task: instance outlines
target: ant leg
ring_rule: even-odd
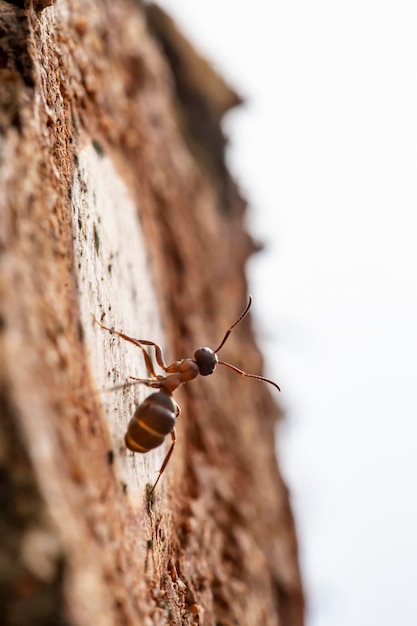
[[[158,344],[149,340],[145,340],[139,339],[141,340],[135,340],[141,344],[154,347],[155,353],[155,357],[158,364],[164,371],[168,371],[168,367],[165,363],[163,356],[162,349]]]
[[[150,500],[155,489],[169,461],[175,446],[177,440],[175,426],[171,432],[171,437],[172,443],[170,448],[167,454],[159,471],[159,474],[151,490],[148,495],[148,500]]]
[[[93,316],[94,321],[103,329],[106,330],[112,334],[114,334],[140,348],[141,348],[145,361],[147,369],[151,377],[156,377],[151,360],[147,352],[143,346],[145,345],[152,346],[155,350],[155,356],[159,366],[165,371],[168,369],[164,361],[161,347],[154,342],[147,340],[135,339],[119,331],[117,331],[104,325]]]
[[[102,393],[106,393],[115,391],[119,390],[123,390],[135,385],[139,384],[143,384],[148,387],[153,388],[160,389],[162,385],[161,381],[156,378],[143,379],[130,376],[133,380],[113,386],[109,388],[100,390],[97,392]],[[162,379],[164,377],[159,377]]]
[[[163,382],[167,379],[164,376],[158,375],[154,378],[143,379],[130,375],[129,378],[131,378],[133,382],[129,382],[125,383],[125,386],[130,386],[138,384],[143,384],[149,387],[154,388],[160,388],[163,386]]]
[[[157,378],[157,376],[154,370],[152,362],[148,353],[142,345],[138,345],[142,350],[142,352],[147,370],[150,377],[151,378]]]
[[[116,335],[140,348],[142,351],[146,366],[150,377],[156,378],[157,376],[154,370],[152,362],[146,350],[143,346],[146,345],[153,346],[155,350],[156,359],[161,368],[166,371],[167,367],[164,362],[161,347],[153,342],[146,340],[141,340],[133,338],[121,332],[106,326],[96,319],[94,315],[92,315],[95,322],[103,329],[111,333]]]

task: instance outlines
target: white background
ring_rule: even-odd
[[[415,626],[417,622],[417,459],[417,362],[417,3],[409,1],[335,0],[276,2],[165,0],[160,4],[169,10],[195,45],[246,98],[249,104],[226,117],[225,129],[231,138],[228,162],[250,202],[249,229],[266,244],[266,251],[250,261],[249,274],[259,338],[266,356],[267,374],[280,382],[286,418],[279,432],[280,459],[291,492],[300,542],[300,557],[308,601],[307,626]]]

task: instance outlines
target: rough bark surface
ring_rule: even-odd
[[[197,379],[175,393],[182,410],[178,423],[178,445],[148,511],[145,491],[164,455],[164,448],[143,456],[130,454],[123,445],[123,433],[134,406],[148,394],[144,387],[103,394],[94,391],[124,382],[129,374],[144,376],[141,353],[93,324],[91,314],[131,335],[161,342],[168,362],[191,355],[201,345],[215,346],[248,301],[244,265],[254,246],[244,227],[245,204],[224,164],[225,141],[220,126],[221,117],[240,99],[188,44],[162,10],[129,0],[59,0],[52,2],[0,2],[0,578],[1,624],[18,626],[40,624],[79,626],[176,624],[298,626],[303,623],[303,601],[294,528],[287,492],[274,455],[274,431],[279,412],[268,386],[238,376],[220,366],[212,377]],[[234,331],[221,353],[222,359],[251,372],[261,373],[263,364],[247,318]]]

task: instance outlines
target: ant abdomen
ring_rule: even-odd
[[[145,453],[159,446],[164,442],[165,436],[171,432],[175,425],[178,408],[172,397],[163,391],[158,391],[147,397],[137,408],[129,423],[125,439],[126,447],[135,452]]]

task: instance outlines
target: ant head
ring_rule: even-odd
[[[218,362],[218,358],[215,352],[207,347],[203,347],[194,352],[194,358],[196,362],[199,369],[200,375],[205,376],[212,374],[215,369]]]

